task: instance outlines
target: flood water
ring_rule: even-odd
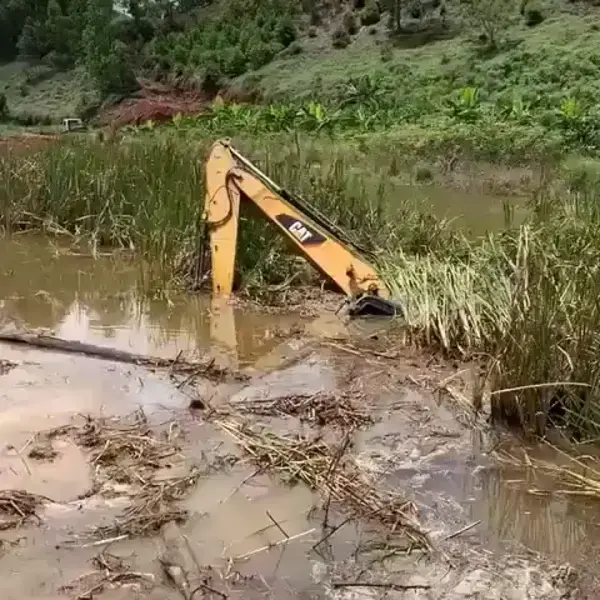
[[[226,362],[237,361],[242,364],[251,362],[280,343],[282,332],[302,319],[297,315],[271,315],[234,309],[224,303],[212,302],[206,297],[198,295],[176,295],[155,299],[139,293],[139,271],[135,264],[108,258],[95,259],[90,255],[69,252],[42,239],[17,237],[10,240],[0,238],[0,320],[9,320],[26,329],[50,330],[58,337],[109,346],[137,353],[171,358],[181,352],[203,354],[210,350]]]
[[[463,230],[467,235],[480,236],[490,232],[501,230],[508,226],[520,225],[526,214],[526,198],[517,196],[501,196],[484,192],[474,193],[468,193],[460,189],[430,185],[397,185],[399,194],[404,198],[414,202],[420,211],[430,211],[438,218],[450,221],[454,227]]]
[[[0,241],[0,324],[53,331],[59,337],[105,345],[144,354],[173,357],[182,351],[188,354],[209,352],[232,366],[255,365],[275,353],[277,359],[285,358],[280,348],[292,348],[285,331],[308,320],[297,315],[272,315],[241,309],[223,309],[201,296],[143,299],[136,291],[137,273],[135,265],[111,259],[69,254],[43,240],[18,237]],[[481,521],[468,535],[482,540],[491,553],[504,542],[517,542],[556,561],[580,562],[600,553],[600,506],[564,496],[539,497],[528,492],[533,487],[540,487],[540,482],[529,481],[523,472],[484,468],[476,443],[471,457],[448,457],[399,469],[394,476],[398,486],[416,485],[418,499],[444,520],[444,534],[450,534],[470,522]],[[0,377],[0,437],[16,447],[27,442],[31,429],[60,424],[60,413],[84,412],[102,404],[109,413],[124,404],[181,406],[185,401],[180,392],[159,377],[142,377],[142,371],[133,366],[96,366],[83,357],[66,357],[46,353],[26,370],[19,367]],[[36,473],[24,473],[18,457],[5,452],[2,458],[10,468],[0,471],[0,488],[18,488],[38,477],[43,481],[53,480],[52,495],[62,501],[61,490],[71,497],[86,490],[85,461],[76,447],[63,447],[60,460],[50,465],[38,464]],[[302,490],[291,493],[279,489],[265,501],[280,507],[281,520],[290,516],[299,532],[310,524],[297,516],[312,500]],[[215,520],[201,524],[199,540],[218,542],[222,523],[230,523],[247,509],[245,501],[235,500],[226,510],[221,506]],[[307,381],[318,387],[329,381],[330,375],[313,363],[309,370],[301,370],[286,383],[291,390]],[[190,501],[206,509],[224,496],[229,482],[209,487],[218,497],[198,491]],[[29,361],[28,350],[14,350],[9,358]],[[403,424],[390,423],[377,426],[384,436]],[[233,540],[238,555],[253,549],[247,543]],[[53,386],[53,398],[46,395],[49,383]],[[319,326],[322,335],[327,335],[327,328]],[[323,321],[334,327],[335,319]],[[10,395],[2,392],[12,386]],[[49,493],[42,488],[30,490]]]

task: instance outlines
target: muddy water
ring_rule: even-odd
[[[358,460],[393,487],[411,491],[438,542],[475,522],[479,524],[458,537],[463,544],[473,544],[474,552],[501,556],[509,546],[517,554],[527,548],[560,562],[567,560],[579,564],[599,555],[600,509],[571,498],[558,496],[541,497],[528,493],[533,488],[548,487],[550,482],[530,481],[523,472],[501,470],[484,455],[488,441],[458,425],[451,410],[418,391],[397,386],[398,375],[387,375],[379,369],[365,387],[378,390],[382,410],[377,424],[356,438]],[[211,352],[232,366],[252,365],[257,372],[272,369],[302,350],[302,340],[288,337],[289,330],[300,325],[312,336],[342,333],[344,327],[329,317],[310,323],[297,315],[274,316],[219,307],[202,298],[142,299],[136,292],[137,273],[133,264],[49,250],[47,243],[18,237],[15,241],[1,241],[0,306],[5,325],[50,329],[60,336],[171,358],[179,352]],[[23,597],[38,597],[44,585],[45,597],[58,591],[44,583],[56,569],[63,569],[62,583],[79,575],[94,551],[73,561],[62,550],[48,559],[44,548],[58,546],[74,534],[83,538],[87,527],[114,516],[118,501],[78,500],[91,486],[90,466],[81,450],[67,441],[55,440],[52,445],[59,455],[49,463],[26,458],[33,433],[64,424],[77,414],[125,414],[141,405],[158,418],[183,411],[190,401],[184,389],[178,389],[162,376],[132,366],[4,346],[0,356],[19,364],[0,379],[0,489],[25,489],[51,498],[56,502],[47,509],[45,532],[31,530],[32,542],[3,558],[3,567],[16,574],[23,560],[39,566],[35,585]],[[221,565],[283,539],[273,519],[291,536],[300,535],[298,544],[253,555],[245,569],[271,575],[264,585],[271,586],[281,577],[297,586],[314,580],[319,560],[306,561],[304,557],[322,536],[320,517],[312,514],[314,495],[303,487],[285,488],[263,474],[247,480],[253,469],[243,464],[229,472],[219,472],[202,479],[184,504],[192,515],[184,530],[205,563]],[[327,353],[316,348],[296,365],[266,374],[248,386],[231,389],[232,401],[342,388],[345,375]],[[232,440],[205,424],[192,422],[191,454],[196,457],[226,457],[240,451]],[[355,552],[362,533],[350,524],[331,540],[336,560],[343,560]],[[144,570],[144,556],[154,556],[154,546],[126,543],[123,551],[135,552]],[[293,432],[302,426],[295,421],[270,421],[270,427]],[[31,575],[25,572],[6,591],[11,599]]]
[[[402,185],[397,188],[403,199],[409,199],[423,211],[431,211],[436,217],[451,221],[454,227],[459,228],[472,236],[479,236],[491,231],[501,230],[508,225],[517,225],[522,222],[526,214],[526,198],[522,197],[495,195],[481,191],[466,191],[452,187],[445,187],[433,185]]]
[[[0,253],[2,260],[0,267],[0,318],[13,321],[24,328],[52,330],[59,337],[109,346],[143,354],[172,357],[179,352],[189,353],[210,351],[226,359],[251,362],[281,342],[281,334],[299,321],[298,316],[285,315],[274,318],[267,315],[232,309],[224,304],[213,304],[203,296],[162,298],[142,297],[137,291],[139,276],[136,265],[110,259],[95,260],[88,254],[74,253],[40,239],[14,237],[11,241],[0,238]]]

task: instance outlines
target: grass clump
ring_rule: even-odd
[[[508,421],[526,425],[528,430],[543,435],[548,427],[561,426],[581,437],[600,434],[600,364],[597,357],[600,346],[600,275],[598,268],[600,245],[597,240],[598,216],[598,195],[572,191],[568,194],[537,201],[534,207],[535,228],[520,240],[517,256],[508,325],[494,340],[496,356],[492,379],[496,393],[493,399],[493,408],[497,415]]]
[[[0,171],[3,184],[0,194],[1,225],[6,230],[41,227],[51,231],[61,231],[88,238],[94,246],[116,246],[129,248],[157,262],[161,271],[168,272],[174,261],[189,251],[195,237],[202,201],[201,169],[195,157],[187,152],[185,147],[167,141],[153,144],[129,143],[124,145],[86,141],[76,141],[54,145],[23,158],[9,154],[0,158]]]

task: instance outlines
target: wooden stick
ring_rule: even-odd
[[[25,332],[0,332],[0,342],[32,346],[43,349],[66,353],[81,354],[101,359],[130,364],[145,365],[161,367],[189,366],[202,367],[202,363],[189,363],[181,360],[179,353],[175,360],[136,354],[113,348],[105,347],[73,340],[67,340],[48,335]],[[210,362],[205,367],[210,368]]]
[[[274,543],[268,544],[247,553],[233,558],[234,561],[244,560],[254,555],[272,548],[280,546],[310,534],[314,532],[316,528],[311,528],[311,529],[279,541]]]

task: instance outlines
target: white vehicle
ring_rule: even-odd
[[[81,129],[85,127],[81,119],[77,118],[65,118],[62,120],[62,124],[64,132],[68,132]]]

